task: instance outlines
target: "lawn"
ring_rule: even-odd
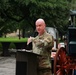
[[[0,42],[27,42],[27,38],[19,38],[21,39],[17,38],[0,38]]]
[[[15,38],[8,37],[6,38],[0,38],[0,51],[4,51],[2,52],[4,56],[5,55],[8,53],[8,49],[11,48],[9,49],[14,48],[14,49],[19,48],[20,49],[25,47],[26,46],[27,38],[20,38],[20,39],[15,37]]]

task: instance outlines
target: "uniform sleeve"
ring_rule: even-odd
[[[33,37],[31,37],[31,41],[33,42],[35,38]]]
[[[36,46],[39,47],[43,47],[44,45],[44,40],[42,39],[34,39],[33,41]]]
[[[46,47],[51,47],[52,49],[53,45],[53,38],[54,37],[50,36],[49,37],[41,39],[37,39],[35,40],[34,38],[33,42],[37,45],[35,46],[41,47],[48,48]]]
[[[54,45],[54,40],[52,36],[45,38],[44,41],[44,47],[46,48],[50,47],[48,48],[52,48]]]

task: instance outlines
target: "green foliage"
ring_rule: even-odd
[[[61,34],[65,34],[67,32],[63,30],[68,27],[69,10],[70,9],[68,5],[70,3],[66,0],[0,0],[0,11],[1,9],[0,16],[0,29],[1,33],[5,33],[10,32],[17,29],[17,28],[22,29],[24,29],[28,27],[33,27],[31,28],[35,29],[35,23],[36,19],[41,18],[43,18],[46,22],[47,26],[56,27],[59,31]]]
[[[11,48],[16,49],[16,47],[14,43],[11,43],[9,47],[9,49],[13,49]]]
[[[70,6],[71,10],[76,10],[76,0],[71,0],[70,3],[71,8]]]

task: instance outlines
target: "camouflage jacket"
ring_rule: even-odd
[[[42,35],[40,37],[39,35],[36,37],[32,39],[33,47],[33,52],[42,56],[38,57],[38,60],[39,64],[38,62],[39,66],[39,67],[44,68],[52,67],[51,66],[50,59],[51,53],[51,49],[53,46],[53,37],[49,34],[46,32]]]

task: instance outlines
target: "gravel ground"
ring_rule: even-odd
[[[0,57],[0,75],[15,75],[16,67],[16,58],[13,56],[9,56],[11,57]]]

